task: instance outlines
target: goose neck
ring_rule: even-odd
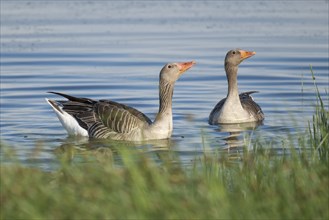
[[[163,115],[167,115],[172,113],[172,100],[174,88],[174,84],[173,82],[169,82],[165,80],[160,80],[159,85],[159,111],[156,119],[163,116]]]
[[[225,65],[225,69],[228,83],[228,92],[227,97],[237,97],[239,96],[237,80],[237,74],[238,68],[237,66],[233,66]]]

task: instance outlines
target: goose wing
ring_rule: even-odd
[[[260,121],[262,121],[264,118],[264,114],[260,106],[255,102],[250,94],[259,92],[257,91],[248,91],[250,92],[246,92],[239,94],[240,100],[242,107],[256,118]]]
[[[106,137],[111,134],[120,133],[128,133],[136,129],[152,123],[152,122],[146,115],[132,107],[109,100],[104,100],[96,101],[91,99],[85,98],[79,98],[56,92],[50,92],[64,97],[68,99],[68,101],[57,101],[63,106],[62,110],[73,116],[78,122],[80,126],[87,130],[90,137]]]
[[[152,122],[146,115],[136,109],[123,104],[118,103],[110,100],[101,100],[94,105],[94,110],[96,114],[104,125],[114,131],[121,133],[128,133],[136,128],[151,124]]]

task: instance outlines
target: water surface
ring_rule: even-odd
[[[158,109],[158,74],[163,65],[168,62],[196,60],[198,64],[183,75],[176,84],[173,101],[174,129],[172,138],[168,141],[134,145],[138,149],[145,149],[149,152],[156,152],[168,146],[176,153],[180,161],[188,165],[192,160],[206,149],[212,152],[240,145],[246,135],[259,138],[271,142],[282,142],[306,129],[314,111],[315,99],[315,92],[309,66],[313,67],[318,87],[328,108],[328,62],[328,1],[154,1],[4,1],[1,6],[1,141],[15,149],[21,162],[48,170],[53,170],[57,166],[56,149],[78,140],[69,138],[44,98],[58,98],[45,92],[55,91],[97,99],[110,99],[135,107],[153,119]],[[243,132],[229,138],[231,129],[207,125],[208,115],[216,103],[226,96],[227,84],[223,66],[223,62],[226,52],[234,48],[239,48],[256,51],[257,55],[241,63],[239,71],[239,91],[259,90],[253,97],[262,108],[266,116],[264,124],[251,131]],[[42,143],[43,148],[32,161],[31,157],[38,143]],[[6,160],[1,152],[2,161]]]

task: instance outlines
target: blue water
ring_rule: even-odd
[[[47,170],[55,169],[58,163],[56,152],[71,143],[83,146],[94,143],[69,138],[44,98],[58,98],[45,92],[55,91],[97,99],[111,99],[135,107],[153,119],[158,109],[158,74],[163,65],[168,62],[196,61],[197,65],[184,74],[176,84],[173,101],[174,129],[172,138],[168,141],[133,145],[138,149],[148,152],[158,152],[168,148],[175,153],[182,163],[188,164],[205,150],[211,152],[226,149],[234,149],[246,140],[256,137],[269,142],[284,142],[298,133],[305,131],[314,111],[315,99],[315,90],[311,75],[310,66],[312,66],[318,87],[328,108],[328,45],[328,1],[144,1],[11,1],[1,0],[1,62],[1,142],[16,150],[19,160],[23,163]],[[216,103],[226,95],[227,87],[226,77],[223,68],[223,62],[226,52],[234,48],[256,51],[256,55],[241,64],[239,70],[239,91],[259,90],[253,97],[262,108],[266,116],[265,123],[254,130],[237,133],[237,137],[227,138],[234,129],[207,125],[208,115]],[[1,160],[6,162],[6,156],[2,148]],[[36,147],[40,145],[44,147],[35,154]]]

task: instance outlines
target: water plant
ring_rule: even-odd
[[[328,164],[329,160],[329,111],[325,109],[325,107],[318,88],[316,84],[315,79],[314,73],[311,66],[311,69],[312,77],[314,84],[314,86],[316,90],[316,101],[315,114],[314,114],[312,119],[312,123],[309,123],[308,128],[310,136],[310,143],[314,150],[315,149],[318,153],[318,155],[320,159]],[[329,97],[328,93],[327,92],[327,97]]]

